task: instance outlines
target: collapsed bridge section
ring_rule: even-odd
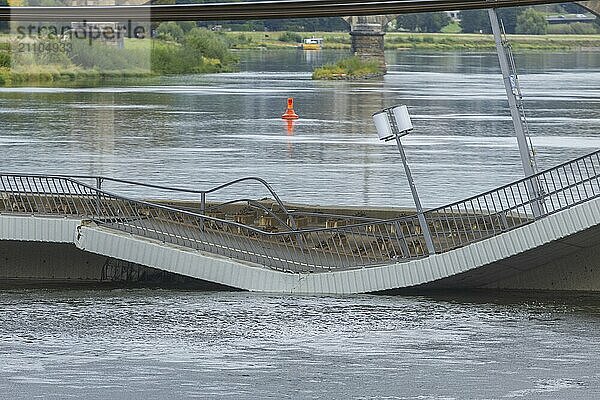
[[[599,202],[600,186],[600,150],[513,183],[467,199],[425,212],[425,217],[433,238],[435,254],[429,255],[416,215],[404,215],[387,219],[353,215],[291,210],[272,192],[276,200],[268,204],[246,199],[207,204],[205,196],[213,191],[196,191],[201,194],[200,202],[186,207],[132,199],[83,182],[81,177],[16,174],[0,174],[0,239],[16,242],[70,243],[83,251],[238,289],[275,292],[327,293],[358,293],[415,287],[486,287],[501,286],[515,276],[585,249],[590,274],[595,274],[596,225],[600,222]],[[239,201],[257,212],[251,213],[228,212],[226,208]],[[528,263],[518,258],[536,251],[536,256]],[[111,178],[93,177],[96,182],[105,182]],[[532,181],[541,190],[531,193]],[[535,285],[520,280],[522,286]],[[541,206],[541,214],[532,212]]]

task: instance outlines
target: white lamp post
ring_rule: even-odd
[[[413,127],[407,107],[404,105],[390,107],[373,114],[373,118],[379,139],[384,141],[395,140],[404,166],[405,172],[412,194],[416,209],[420,227],[423,233],[428,252],[430,254],[435,254],[435,250],[430,231],[425,218],[416,187],[413,180],[412,176],[400,138],[408,134]]]

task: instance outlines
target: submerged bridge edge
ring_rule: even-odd
[[[552,263],[557,257],[556,248],[548,245],[596,227],[600,222],[600,198],[595,198],[511,231],[444,253],[413,261],[373,267],[306,274],[287,273],[273,270],[246,262],[189,249],[97,226],[81,219],[31,216],[0,215],[0,241],[32,241],[54,243],[69,243],[84,251],[130,262],[186,276],[250,291],[280,293],[323,294],[358,294],[406,288],[435,286],[451,288],[456,285],[456,277],[477,270],[482,271],[477,281],[477,287],[494,287],[494,283],[524,272],[511,266],[506,260],[535,251],[544,254],[545,260],[531,267],[543,268],[544,263]],[[560,252],[561,256],[583,250],[576,244],[564,244]],[[487,273],[484,267],[496,264],[496,269]],[[592,260],[600,269],[600,260]],[[600,282],[596,282],[596,290],[600,290]],[[503,269],[502,273],[498,275],[498,268]]]

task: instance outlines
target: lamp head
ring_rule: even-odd
[[[405,136],[413,127],[406,105],[401,105],[384,109],[372,115],[374,121],[379,139],[385,141],[390,140],[398,136]]]
[[[386,109],[373,114],[373,119],[377,132],[379,139],[384,141],[389,140],[395,136],[392,127],[392,123],[391,123],[389,114],[387,109]]]
[[[392,114],[393,112],[395,122],[399,132],[407,132],[413,129],[412,122],[406,105],[399,105],[401,106],[396,106],[392,108]]]

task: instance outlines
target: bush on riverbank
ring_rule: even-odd
[[[346,80],[369,79],[383,76],[378,60],[364,60],[357,57],[351,57],[346,59],[343,59],[333,64],[328,64],[315,69],[313,73],[312,78],[316,80]]]
[[[167,43],[158,42],[153,44],[152,51],[152,72],[163,75],[184,74],[192,74],[226,72],[232,69],[223,65],[219,59],[213,58],[205,57],[201,51],[197,49],[184,46],[173,46]]]
[[[591,35],[596,34],[600,32],[599,26],[593,23],[585,23],[577,22],[570,24],[562,24],[548,25],[547,30],[547,34],[555,34],[578,35]]]
[[[278,37],[278,40],[282,42],[291,43],[300,43],[303,41],[303,37],[298,33],[294,32],[288,32],[285,32]]]
[[[49,84],[65,80],[118,78],[129,77],[147,77],[159,74],[189,74],[226,72],[234,70],[237,60],[229,50],[230,45],[225,36],[205,29],[191,28],[175,41],[170,40],[178,33],[172,25],[162,30],[164,39],[160,40],[138,39],[126,39],[123,48],[115,45],[99,43],[90,44],[87,40],[73,39],[67,42],[46,39],[28,43],[23,46],[34,50],[10,52],[10,43],[2,43],[0,50],[0,85],[24,84],[29,82]],[[45,51],[37,51],[40,47]]]
[[[71,64],[66,66],[75,66],[85,70],[108,71],[121,71],[123,70],[136,71],[144,70],[149,72],[150,66],[150,55],[147,46],[134,46],[133,43],[128,43],[124,49],[119,48],[116,46],[100,44],[89,45],[88,40],[81,40],[75,39],[71,41],[71,51],[65,53],[68,57],[67,62],[70,58]]]
[[[183,29],[180,25],[175,22],[164,22],[159,25],[156,30],[157,39],[167,41],[180,42],[183,40],[185,33]]]
[[[0,68],[5,67],[5,68],[9,68],[11,65],[11,58],[9,53],[5,51],[0,51]]]
[[[204,29],[194,28],[183,36],[179,43],[163,40],[154,41],[152,48],[152,71],[161,74],[183,74],[228,72],[233,70],[237,60],[230,52],[228,42],[224,36]]]

